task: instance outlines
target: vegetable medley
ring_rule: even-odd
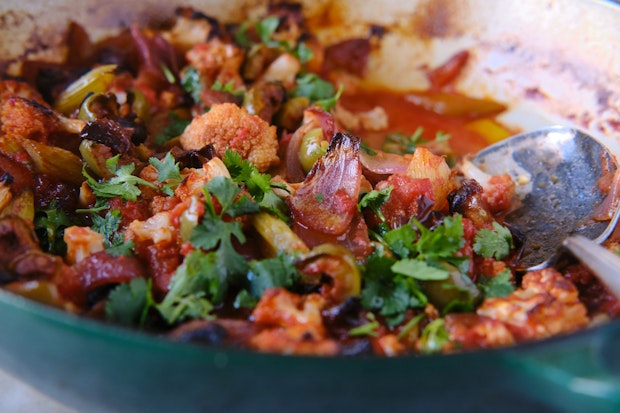
[[[3,288],[65,310],[181,340],[287,354],[335,355],[436,353],[504,346],[574,331],[618,314],[618,302],[584,267],[573,263],[560,271],[552,268],[522,274],[516,265],[523,240],[518,228],[509,228],[501,219],[516,206],[515,184],[509,176],[490,176],[472,166],[465,155],[512,133],[494,118],[505,109],[501,103],[459,95],[451,87],[470,56],[463,50],[439,67],[427,69],[429,89],[404,93],[370,88],[364,77],[370,57],[381,45],[386,28],[370,27],[367,36],[324,45],[308,26],[298,4],[282,3],[269,5],[262,18],[228,25],[196,10],[181,7],[169,24],[155,28],[133,26],[114,37],[93,44],[78,24],[70,25],[65,63],[25,62],[21,79],[5,76],[0,84],[0,277]]]

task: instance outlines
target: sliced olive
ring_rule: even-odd
[[[420,281],[421,288],[431,303],[441,311],[452,305],[468,305],[477,303],[481,297],[481,293],[471,279],[466,275],[461,273],[456,266],[446,263],[441,264],[449,272],[449,276],[446,280],[427,281]]]
[[[340,303],[350,297],[359,296],[361,289],[361,275],[354,256],[351,251],[346,248],[339,245],[331,244],[322,244],[315,247],[308,253],[301,257],[297,265],[301,272],[303,281],[312,284],[318,284],[323,283],[322,288],[323,293],[325,294],[335,302]],[[323,279],[326,276],[331,280],[325,284]]]
[[[91,93],[104,93],[115,76],[113,73],[117,66],[113,64],[100,66],[93,69],[76,80],[65,89],[57,98],[53,108],[66,115],[71,113],[78,108],[84,99]]]
[[[326,154],[329,144],[330,143],[323,139],[323,130],[320,128],[316,128],[309,131],[303,136],[300,147],[299,158],[301,165],[305,172],[309,172],[316,161]]]
[[[83,139],[79,147],[79,151],[84,161],[93,173],[102,178],[108,178],[112,176],[112,174],[106,165],[106,161],[113,156],[111,149],[107,146],[91,140]]]

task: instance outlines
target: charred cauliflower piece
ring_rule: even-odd
[[[271,126],[266,122],[257,116],[251,115],[245,110],[232,103],[223,103],[212,106],[209,112],[195,118],[181,136],[180,141],[184,150],[198,150],[209,144],[213,145],[219,157],[223,157],[227,148],[236,152],[253,164],[262,172],[279,163],[279,159],[277,154],[278,144],[275,126]]]
[[[503,298],[489,298],[477,310],[477,315],[504,322],[508,328],[518,340],[528,340],[545,338],[554,335],[573,331],[585,327],[589,322],[585,306],[579,301],[577,288],[571,281],[565,278],[557,271],[551,268],[530,272],[523,277],[522,288]]]

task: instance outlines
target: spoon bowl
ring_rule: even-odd
[[[524,233],[525,239],[522,255],[518,263],[519,268],[530,270],[546,267],[552,263],[566,238],[579,235],[599,243],[605,240],[612,232],[620,216],[619,209],[606,221],[597,217],[597,210],[611,193],[601,182],[610,182],[618,167],[616,158],[604,145],[594,138],[572,127],[556,126],[522,134],[499,142],[481,151],[472,159],[472,163],[490,175],[509,174],[517,184],[516,192],[520,202],[519,206],[505,217],[506,222]]]

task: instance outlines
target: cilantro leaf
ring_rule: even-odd
[[[236,238],[241,244],[245,243],[246,239],[240,222],[225,222],[219,218],[205,215],[201,223],[194,228],[190,236],[190,243],[196,247],[208,250],[217,249],[217,253],[218,261],[222,267],[222,270],[237,274],[245,273],[247,269],[247,262],[235,249],[232,243],[232,237]]]
[[[133,254],[133,250],[135,247],[135,243],[131,240],[129,240],[112,246],[106,249],[107,253],[114,256],[129,256]]]
[[[309,99],[311,103],[317,104],[327,111],[329,111],[336,103],[343,91],[342,84],[336,93],[334,86],[329,82],[324,80],[314,73],[307,73],[297,78],[296,86],[290,92],[291,97],[305,97]]]
[[[137,185],[147,186],[156,189],[156,186],[149,182],[132,174],[135,168],[135,164],[131,163],[117,168],[119,155],[107,160],[106,163],[108,169],[116,175],[106,181],[100,182],[90,176],[84,167],[82,172],[85,177],[87,183],[97,197],[108,198],[112,198],[118,196],[125,200],[136,201],[141,192]]]
[[[403,225],[387,232],[383,236],[383,240],[391,250],[401,258],[406,258],[410,256],[414,248],[414,244],[418,237],[418,235],[414,228],[410,225]]]
[[[207,210],[200,223],[192,231],[189,242],[196,247],[205,250],[211,250],[215,249],[220,273],[225,277],[246,274],[248,265],[244,257],[237,252],[233,245],[233,238],[242,244],[246,242],[241,223],[237,221],[228,222],[223,219],[225,215],[236,217],[244,214],[257,213],[260,207],[247,196],[243,195],[238,197],[241,191],[238,186],[226,177],[214,177],[205,187]],[[211,194],[215,197],[222,208],[218,215],[211,201]]]
[[[252,46],[252,43],[248,37],[247,32],[251,22],[245,21],[236,28],[234,35],[234,39],[235,43],[242,47],[248,48]]]
[[[280,19],[276,16],[269,16],[255,23],[255,29],[261,40],[261,42],[267,45],[270,45],[271,38],[276,31],[280,23]]]
[[[360,326],[350,329],[348,333],[349,336],[367,336],[376,337],[379,335],[377,331],[380,326],[379,322],[376,319],[374,313],[368,313],[366,317],[369,321],[369,322]]]
[[[380,209],[380,208],[389,198],[394,187],[392,186],[379,190],[372,190],[364,195],[361,199],[358,204],[358,211],[360,211],[364,208],[370,208],[377,216],[382,222],[385,222],[385,218]]]
[[[234,96],[240,98],[238,97],[243,97],[244,93],[245,93],[243,89],[235,90],[234,87],[234,80],[231,80],[225,84],[222,84],[220,80],[218,79],[212,84],[211,89],[215,91],[220,91],[229,93]]]
[[[250,261],[249,270],[247,276],[250,286],[249,291],[253,297],[260,298],[268,288],[281,287],[289,288],[293,286],[295,282],[300,278],[297,269],[293,264],[294,259],[292,255],[286,254],[279,254],[275,257],[258,261]]]
[[[311,60],[314,56],[313,51],[307,46],[305,42],[301,41],[298,45],[295,51],[295,56],[299,59],[300,63],[304,64]]]
[[[243,289],[237,295],[234,300],[233,307],[237,309],[242,308],[254,308],[257,304],[259,300],[250,294],[247,290]]]
[[[52,201],[47,209],[37,211],[34,222],[35,230],[38,236],[42,250],[57,255],[64,255],[66,252],[66,245],[64,241],[64,229],[74,224],[67,214],[56,206],[56,200]]]
[[[162,192],[170,196],[174,194],[173,190],[181,183],[182,179],[179,168],[179,164],[175,160],[174,156],[169,152],[164,156],[163,160],[153,157],[149,158],[149,163],[154,167],[155,167],[158,173],[158,182],[161,183],[167,182],[162,188]]]
[[[144,325],[149,310],[156,305],[151,293],[151,287],[152,281],[141,278],[135,278],[129,282],[120,284],[109,293],[105,308],[106,320],[126,325]]]
[[[158,173],[158,182],[162,183],[168,180],[180,180],[182,179],[179,168],[179,164],[175,160],[174,156],[169,152],[164,156],[163,160],[159,160],[158,158],[152,157],[149,159],[149,163],[157,169]]]
[[[246,195],[237,196],[241,193],[241,189],[232,181],[228,177],[218,176],[210,180],[205,186],[207,195],[212,194],[218,201],[222,209],[220,216],[226,214],[232,217],[236,217],[241,215],[255,213],[259,212],[259,206]],[[213,204],[209,206],[212,215],[215,215]],[[208,203],[210,202],[210,197],[206,196]]]
[[[132,250],[135,246],[134,241],[129,241],[125,242],[123,233],[118,231],[122,220],[120,210],[109,210],[104,217],[95,214],[92,218],[93,222],[92,229],[97,232],[103,235],[104,239],[104,244],[106,248],[106,252],[115,256],[123,255],[128,256],[132,254]]]
[[[155,141],[157,145],[162,145],[171,139],[176,137],[182,134],[191,121],[181,118],[178,114],[171,110],[168,115],[169,122],[159,134],[155,137]]]
[[[106,247],[110,247],[121,244],[124,240],[122,235],[117,232],[121,223],[121,214],[119,210],[109,210],[104,217],[94,214],[92,218],[93,224],[91,228],[95,231],[104,236],[104,244]]]
[[[423,137],[424,129],[423,127],[419,127],[410,135],[406,135],[402,133],[392,133],[386,136],[382,149],[386,152],[400,154],[412,154],[418,146],[428,143],[432,141]],[[433,140],[438,143],[448,141],[452,136],[442,131],[438,131],[434,139]]]
[[[306,97],[312,101],[330,98],[334,96],[335,92],[333,85],[329,82],[322,79],[317,75],[313,73],[308,73],[301,76],[297,79],[296,87],[291,91],[292,97]]]
[[[226,280],[220,277],[220,271],[218,270],[217,257],[215,253],[206,253],[196,250],[187,255],[184,261],[178,268],[171,280],[170,289],[157,308],[165,320],[170,324],[189,318],[200,318],[209,319],[214,317],[210,314],[213,308],[212,302],[218,303],[222,301],[227,287]]]
[[[431,231],[425,227],[418,221],[414,219],[413,222],[420,232],[420,236],[413,245],[413,250],[418,253],[422,259],[433,259],[450,258],[463,247],[465,241],[463,237],[464,232],[462,222],[462,215],[457,215],[445,217],[443,222]]]
[[[473,247],[476,253],[486,258],[493,258],[500,260],[508,256],[511,250],[514,246],[512,236],[508,228],[505,227],[496,222],[493,222],[493,230],[489,229],[481,229],[476,234]]]
[[[445,269],[434,267],[423,261],[415,259],[403,259],[393,264],[391,268],[393,272],[411,277],[420,280],[446,280],[449,276],[449,272]]]
[[[181,82],[181,86],[185,92],[189,93],[195,103],[198,104],[202,102],[202,98],[200,97],[202,90],[202,86],[200,78],[200,74],[196,68],[192,66],[188,66],[182,73]]]
[[[444,319],[439,318],[434,320],[427,325],[422,332],[419,343],[420,350],[424,353],[440,353],[444,345],[450,342],[449,338],[449,334],[445,327]]]
[[[245,185],[247,189],[259,206],[275,214],[284,221],[288,221],[288,209],[284,200],[273,191],[273,188],[287,189],[284,185],[277,184],[271,182],[271,175],[260,173],[256,167],[248,161],[243,159],[239,154],[231,150],[227,150],[223,160],[232,177],[235,182]]]
[[[314,102],[314,104],[320,107],[326,111],[330,111],[336,104],[342,94],[344,90],[344,86],[341,84],[336,92],[333,96],[328,98],[320,99]]]
[[[361,293],[361,303],[366,310],[378,311],[380,315],[384,316],[388,325],[393,326],[400,324],[405,318],[405,314],[408,309],[422,307],[428,302],[427,298],[421,291],[415,279],[394,273],[391,268],[396,261],[379,253],[375,252],[367,260],[363,278],[363,287]]]
[[[507,268],[504,271],[492,277],[488,277],[482,276],[477,286],[483,291],[485,298],[506,297],[516,289],[511,281],[512,277],[511,273]]]

